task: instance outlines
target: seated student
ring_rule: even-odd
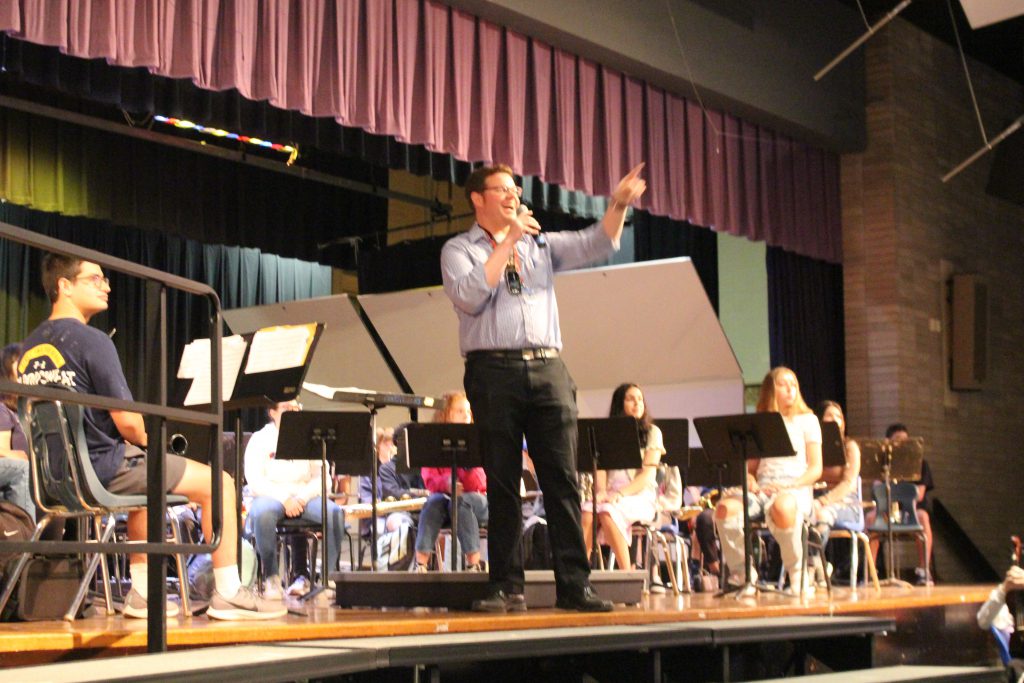
[[[819,421],[802,398],[796,376],[792,370],[779,366],[770,371],[763,380],[756,412],[777,412],[782,415],[795,455],[752,460],[748,463],[749,514],[752,520],[764,519],[779,546],[782,560],[790,581],[790,593],[798,596],[814,592],[813,583],[803,573],[802,524],[812,510],[812,487],[821,475],[821,433]],[[731,495],[721,499],[716,509],[715,519],[731,584],[741,586],[744,579],[744,539],[742,497]]]
[[[657,513],[658,495],[657,469],[665,452],[661,430],[655,425],[647,409],[643,393],[636,384],[625,383],[616,388],[612,395],[609,416],[631,416],[637,420],[641,448],[636,457],[636,468],[625,470],[597,470],[595,490],[600,537],[613,549],[619,569],[632,569],[629,551],[630,543],[630,527],[635,522],[653,522]],[[582,506],[581,520],[586,548],[589,556],[592,546],[594,505],[587,499]]]
[[[932,532],[930,522],[932,503],[930,493],[934,488],[934,480],[927,459],[922,459],[921,479],[913,482],[917,488],[916,510],[918,522],[922,526],[924,538],[924,545],[918,540],[919,565],[915,570],[916,584],[922,586],[931,586],[934,582],[931,572],[925,569],[925,557],[929,558],[928,567],[932,566],[931,558],[932,548]],[[888,426],[886,430],[886,437],[896,446],[910,438],[908,428],[902,423],[897,422]],[[866,521],[869,526],[874,522],[877,516],[877,510],[871,510],[866,513]],[[871,542],[872,554],[877,557],[879,542],[875,537]]]
[[[247,521],[254,533],[256,549],[263,567],[264,580],[263,593],[266,599],[279,600],[283,597],[277,550],[277,526],[284,518],[300,518],[322,525],[321,479],[322,463],[318,460],[275,460],[281,416],[287,411],[301,411],[301,405],[295,400],[275,404],[266,410],[270,420],[262,429],[252,435],[245,450],[244,463],[246,482],[253,497]],[[323,570],[327,575],[337,569],[340,550],[344,537],[344,513],[336,503],[328,500],[327,549],[328,567]],[[289,594],[301,593],[305,584],[289,587]]]
[[[395,459],[394,430],[377,428],[375,445],[378,461],[377,484],[377,496],[378,502],[411,498],[423,495],[422,483],[417,476],[401,474],[397,472]],[[403,526],[411,528],[415,525],[409,512],[397,511],[377,519],[377,529],[378,537],[383,534],[397,531]],[[368,475],[359,478],[358,498],[360,503],[371,503],[371,479]],[[371,536],[369,519],[361,519],[360,524],[360,534],[365,539]]]
[[[859,446],[855,440],[847,437],[845,419],[841,406],[833,401],[825,401],[820,404],[818,415],[821,422],[836,422],[843,440],[845,463],[843,467],[823,470],[822,479],[827,485],[827,492],[815,499],[813,504],[812,519],[824,545],[827,541],[831,529],[837,522],[856,523],[861,519],[862,510],[858,485],[861,458]],[[815,557],[817,563],[821,558]]]
[[[22,508],[34,519],[35,515],[35,507],[29,487],[30,481],[29,463],[27,457],[27,442],[18,420],[16,396],[8,395],[0,395],[0,499],[6,500]],[[5,379],[17,382],[16,363],[21,354],[21,345],[11,344],[4,347],[0,355],[0,372]]]
[[[87,324],[94,315],[107,310],[111,285],[98,264],[56,254],[47,254],[42,263],[42,283],[52,305],[50,318],[39,325],[23,342],[24,352],[18,364],[20,382],[29,385],[56,384],[78,392],[133,401],[114,344],[106,333]],[[84,424],[90,459],[102,484],[112,492],[122,494],[146,494],[146,451],[148,440],[143,416],[137,412],[85,409]],[[222,477],[221,511],[223,522],[220,547],[212,553],[216,586],[207,613],[210,618],[236,620],[277,618],[288,614],[284,606],[267,603],[241,584],[237,568],[237,524],[234,482],[230,476]],[[167,492],[185,495],[203,508],[202,522],[205,537],[212,538],[212,513],[211,470],[206,465],[168,453],[164,457]],[[133,585],[125,603],[124,615],[141,618],[147,617],[147,556],[135,553],[129,558]],[[128,537],[132,540],[146,539],[146,512],[138,511],[128,516]],[[169,601],[166,606],[168,617],[178,614],[177,606]]]
[[[994,628],[1007,636],[1013,634],[1015,627],[1015,619],[1007,607],[1007,596],[1013,592],[1024,591],[1024,568],[1012,565],[1007,572],[1003,582],[995,587],[991,592],[987,600],[979,609],[976,616],[979,628],[986,630]],[[1014,658],[1007,665],[1008,681],[1024,682],[1024,661]]]
[[[465,555],[465,568],[469,571],[484,571],[480,562],[480,543],[479,528],[486,525],[488,520],[487,480],[482,466],[468,469],[459,468],[457,474],[457,495],[459,500],[457,534],[460,549]],[[416,544],[416,556],[413,571],[426,572],[441,527],[451,522],[451,468],[421,468],[425,486],[430,493],[427,501],[420,513]],[[460,423],[472,423],[472,413],[468,399],[464,392],[447,392],[443,398],[443,403],[435,417],[435,422]]]

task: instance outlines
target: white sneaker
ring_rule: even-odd
[[[261,620],[278,618],[286,616],[288,612],[287,608],[280,604],[275,604],[271,601],[258,597],[252,589],[247,587],[241,587],[235,596],[229,599],[222,596],[220,592],[215,590],[210,602],[207,614],[208,618],[224,620]]]
[[[133,587],[126,597],[123,609],[123,614],[127,617],[144,619],[148,617],[148,603]],[[176,603],[168,600],[165,606],[165,613],[167,618],[177,617],[179,613],[179,609]]]
[[[308,578],[300,575],[293,582],[285,591],[288,596],[299,596],[304,595],[310,591],[310,583]]]
[[[811,575],[804,576],[802,570],[797,570],[789,573],[790,584],[784,592],[787,595],[797,597],[812,597],[815,593],[815,587],[811,580]]]
[[[276,575],[272,575],[265,580],[263,586],[263,596],[265,600],[279,601],[283,600],[282,583],[280,576]]]

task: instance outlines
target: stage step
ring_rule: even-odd
[[[3,681],[171,681],[287,681],[364,674],[356,680],[376,680],[385,671],[400,672],[422,667],[442,681],[449,669],[495,662],[510,672],[521,662],[535,662],[550,658],[582,656],[581,663],[594,656],[623,657],[628,669],[647,659],[651,662],[639,668],[652,674],[661,655],[676,651],[693,662],[708,660],[716,646],[727,647],[743,643],[758,643],[764,640],[869,639],[894,627],[892,619],[863,617],[784,617],[745,620],[721,621],[525,629],[504,631],[335,639],[221,647],[4,669]],[[652,680],[638,672],[626,679],[609,670],[600,680]],[[689,676],[687,680],[730,680],[720,669],[709,676]],[[912,669],[979,671],[952,667],[895,667],[899,670]],[[862,680],[933,680],[929,679],[871,678]]]
[[[340,572],[330,575],[336,583],[336,604],[341,607],[414,607],[447,608],[453,610],[469,610],[473,601],[487,596],[489,592],[488,574],[476,572]],[[598,595],[617,604],[637,605],[642,599],[646,571],[594,571],[589,578]],[[554,572],[549,570],[526,571],[525,597],[529,608],[550,608],[556,605]]]

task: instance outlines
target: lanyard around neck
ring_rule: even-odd
[[[512,245],[511,252],[507,263],[507,267],[512,267],[517,272],[521,271],[519,256],[518,252],[514,245]],[[498,243],[490,232],[481,226],[481,230],[483,230],[487,236],[492,249],[496,249]]]

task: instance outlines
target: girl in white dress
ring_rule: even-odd
[[[753,521],[764,520],[779,546],[783,564],[790,578],[790,590],[797,595],[813,592],[813,584],[805,579],[802,572],[802,525],[812,511],[813,485],[822,474],[820,422],[802,398],[795,373],[786,367],[777,367],[767,374],[762,383],[757,412],[779,412],[782,416],[796,455],[748,461],[749,513]],[[738,586],[743,585],[744,569],[742,499],[737,493],[721,500],[715,511],[715,519],[731,584]]]
[[[613,393],[609,413],[610,417],[627,415],[636,418],[641,447],[636,459],[637,469],[597,471],[595,488],[599,526],[599,542],[609,545],[614,553],[619,569],[631,569],[629,549],[630,527],[635,522],[652,522],[657,512],[658,485],[656,475],[660,460],[665,451],[662,434],[647,411],[643,394],[638,385],[627,383],[619,386]],[[593,508],[590,500],[584,500],[582,507],[582,524],[588,555],[592,546],[592,530]]]

